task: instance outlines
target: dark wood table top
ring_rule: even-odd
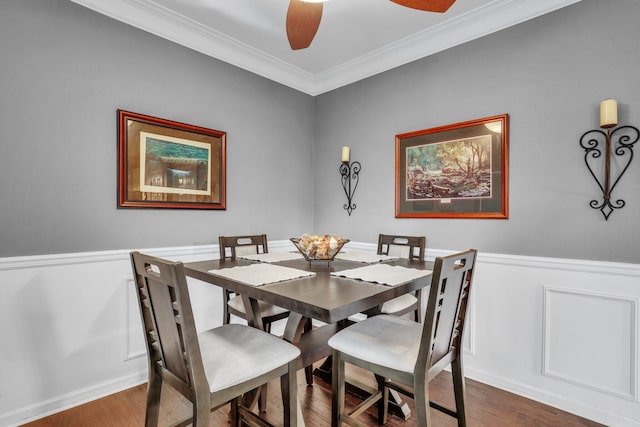
[[[252,264],[252,261],[239,259],[235,260],[211,260],[187,263],[184,266],[186,275],[222,287],[258,300],[262,300],[279,306],[300,314],[305,317],[316,319],[326,323],[335,323],[355,314],[377,306],[400,295],[428,286],[431,280],[431,274],[396,286],[391,286],[334,276],[329,273],[361,267],[368,265],[363,263],[336,259],[330,263],[319,261],[310,262],[300,259],[278,262],[274,264],[315,272],[315,276],[262,285],[257,287],[217,275],[208,271],[219,269]],[[424,270],[430,270],[434,267],[432,262],[398,259],[384,263]]]

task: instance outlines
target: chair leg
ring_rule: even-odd
[[[265,384],[260,387],[259,395],[258,400],[258,407],[260,412],[266,412],[267,403],[268,389],[268,384],[265,383]]]
[[[230,322],[230,315],[228,307],[228,302],[230,298],[230,292],[225,289],[223,289],[223,324],[229,324]]]
[[[239,400],[243,397],[237,397],[232,400],[231,403],[230,419],[231,425],[233,427],[241,427],[242,422],[242,418],[238,407],[239,405]]]
[[[160,404],[162,387],[162,378],[156,373],[154,371],[150,372],[147,388],[147,398],[145,420],[145,427],[155,427],[158,425]]]
[[[308,386],[312,386],[313,384],[313,367],[314,366],[310,365],[305,367],[305,376],[306,382]],[[308,318],[304,326],[304,332],[308,332],[312,330],[312,319]]]
[[[414,313],[414,319],[417,323],[421,323],[422,319],[422,303],[421,298],[422,300],[421,290],[417,291],[415,295],[417,299],[417,303],[415,312]]]
[[[192,427],[208,427],[210,423],[210,418],[211,410],[208,392],[206,395],[195,395],[195,401],[192,402],[193,410],[193,418]]]
[[[284,425],[286,427],[296,427],[298,424],[298,411],[297,386],[297,375],[294,362],[290,362],[288,373],[281,377],[281,388],[283,405]]]
[[[432,426],[430,416],[429,394],[428,383],[425,378],[416,378],[414,386],[414,398],[416,417],[416,427],[428,427]]]
[[[333,350],[332,363],[332,408],[331,427],[341,427],[341,417],[344,411],[345,405],[345,363],[341,358],[339,352]]]
[[[308,386],[312,386],[313,384],[313,365],[310,365],[305,367],[305,375],[306,383]]]
[[[382,425],[386,424],[388,416],[389,394],[389,389],[386,385],[386,379],[383,377],[376,374],[375,377],[378,384],[378,389],[382,394],[382,399],[378,403],[378,424]]]
[[[458,424],[459,427],[466,427],[466,419],[465,404],[466,394],[463,367],[461,355],[458,356],[451,364],[451,368],[453,380],[454,391]]]
[[[264,384],[260,389],[258,401],[258,407],[260,412],[266,412],[267,408],[268,385],[269,384]],[[271,322],[264,322],[263,325],[265,329],[265,332],[270,333],[271,331]]]

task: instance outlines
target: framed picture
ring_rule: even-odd
[[[219,131],[126,111],[118,110],[119,167],[118,180],[118,207],[149,208],[215,209],[226,209],[226,132]]]
[[[508,219],[508,114],[495,116],[396,135],[395,147],[396,157],[396,191],[395,216],[399,218],[483,218]]]

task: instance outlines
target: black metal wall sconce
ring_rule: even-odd
[[[359,161],[350,162],[350,147],[346,146],[342,148],[342,156],[341,158],[342,162],[340,165],[339,170],[341,177],[341,183],[348,201],[342,206],[347,211],[350,216],[352,212],[356,207],[356,204],[352,202],[353,197],[359,181],[359,174],[361,169],[361,165]]]
[[[596,129],[585,132],[580,139],[580,145],[585,151],[585,162],[588,169],[603,193],[602,201],[591,200],[590,204],[591,208],[600,210],[607,221],[613,210],[625,207],[625,201],[621,199],[612,200],[610,195],[630,165],[633,158],[633,145],[640,139],[640,131],[635,127],[627,125],[612,129],[618,124],[617,109],[617,102],[611,98],[600,102],[600,127],[606,131]],[[617,168],[618,172],[612,175],[611,167],[612,155],[612,140],[618,143],[613,148],[613,153],[619,160]],[[604,182],[596,176],[596,171],[600,172],[602,168],[600,158],[604,151]]]

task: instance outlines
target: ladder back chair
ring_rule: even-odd
[[[329,341],[332,352],[332,427],[340,427],[344,423],[351,426],[363,426],[355,417],[380,400],[382,404],[378,405],[378,420],[380,424],[386,423],[389,391],[395,390],[414,399],[416,416],[415,423],[417,427],[432,427],[429,406],[456,418],[460,427],[466,426],[465,405],[465,387],[462,357],[462,338],[477,252],[475,248],[449,256],[436,258],[424,324],[420,324],[397,316],[383,315],[374,316],[348,327],[334,335]],[[379,390],[349,413],[345,413],[345,362],[355,365],[375,373]],[[429,382],[450,364],[452,374],[456,410],[452,410],[429,401]]]
[[[219,236],[219,248],[221,260],[233,260],[244,255],[264,253],[268,253],[268,248],[267,237],[264,233],[260,235],[232,236]],[[245,308],[241,296],[234,293],[226,289],[223,289],[223,324],[230,324],[231,314],[244,319],[247,319]],[[258,302],[265,331],[270,332],[272,323],[279,320],[287,318],[289,314],[289,310],[261,301]]]
[[[378,238],[378,246],[377,251],[378,255],[383,255],[396,256],[402,258],[424,260],[426,241],[426,236],[404,236],[380,234]],[[402,295],[384,303],[377,310],[379,313],[400,316],[413,312],[415,321],[420,324],[422,315],[422,295],[420,289],[415,292]]]
[[[233,260],[244,255],[250,255],[264,253],[268,253],[268,242],[266,234],[258,235],[228,236],[219,236],[219,251],[221,260]],[[236,294],[226,289],[223,289],[223,324],[229,324],[231,315],[233,315],[247,320],[245,308],[241,295]],[[271,333],[271,323],[287,318],[290,312],[284,308],[262,301],[258,301],[263,326],[265,331]],[[264,385],[260,394],[259,402],[260,410],[265,412],[267,402],[268,386]],[[305,368],[305,375],[308,385],[313,384],[313,374],[312,365]],[[311,328],[310,320],[306,326],[307,330]]]
[[[295,364],[300,352],[298,348],[277,337],[255,328],[240,324],[224,325],[197,334],[186,279],[182,263],[169,261],[145,255],[138,252],[131,252],[131,259],[148,356],[148,380],[145,422],[146,427],[157,426],[158,422],[162,387],[164,382],[192,402],[193,417],[178,425],[209,426],[211,412],[231,402],[231,416],[232,426],[239,427],[245,422],[250,425],[271,426],[271,424],[243,404],[243,395],[257,389],[271,380],[281,378],[284,426],[293,426],[297,425],[297,386]]]

